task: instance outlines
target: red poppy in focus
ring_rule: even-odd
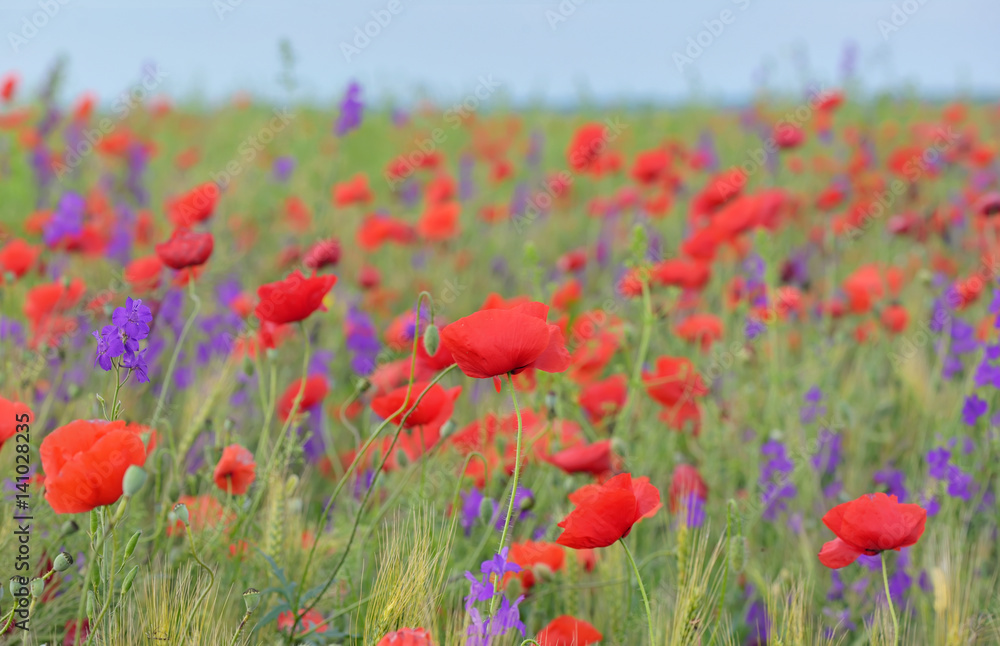
[[[517,564],[522,570],[518,573],[508,573],[504,578],[504,586],[510,578],[519,578],[524,591],[530,590],[540,578],[549,577],[562,568],[565,560],[565,551],[562,546],[549,542],[522,541],[511,544],[508,556],[509,562]]]
[[[689,499],[693,496],[702,501],[707,500],[708,488],[696,467],[682,463],[676,467],[673,473],[669,490],[669,511],[674,514],[688,504]]]
[[[164,265],[176,270],[199,266],[205,263],[212,254],[214,246],[214,238],[210,232],[199,233],[186,229],[176,229],[167,242],[156,245],[155,250],[157,255]]]
[[[327,382],[323,375],[312,375],[305,380],[304,390],[297,411],[304,411],[321,402],[326,396],[329,390]],[[303,389],[303,380],[299,380],[287,387],[279,400],[277,407],[280,420],[285,421],[291,415],[296,398]]]
[[[328,266],[334,266],[339,262],[341,254],[341,246],[339,240],[332,238],[328,240],[321,240],[313,244],[306,253],[304,257],[303,263],[306,267],[315,271]]]
[[[26,427],[22,427],[21,431],[27,431],[34,419],[34,415],[30,408],[25,404],[20,402],[8,400],[0,395],[0,449],[1,451],[4,443],[14,437],[20,424],[30,425]]]
[[[538,633],[535,640],[541,646],[589,646],[600,641],[604,637],[596,628],[587,622],[568,615],[562,615],[553,620]]]
[[[219,187],[213,182],[208,182],[194,188],[185,194],[168,202],[167,207],[168,217],[177,228],[193,226],[208,219],[213,213],[217,204],[220,193]]]
[[[563,372],[569,365],[570,359],[560,327],[546,323],[548,306],[535,302],[529,302],[510,309],[494,309],[482,310],[453,322],[441,330],[441,342],[450,352],[464,374],[476,378],[493,378],[498,390],[500,385],[499,377],[508,373],[515,375],[530,367],[552,373]]]
[[[284,280],[266,284],[259,287],[257,292],[260,300],[255,309],[255,313],[259,319],[281,324],[301,321],[307,318],[317,310],[326,311],[322,304],[323,299],[337,281],[337,277],[333,275],[314,276],[307,278],[297,269]]]
[[[625,473],[614,477],[600,485],[585,485],[569,496],[570,501],[577,507],[557,526],[564,530],[555,542],[574,549],[606,547],[629,535],[634,524],[645,518],[651,517],[662,507],[659,490],[650,483],[646,476],[633,480],[631,474]]]
[[[613,453],[610,438],[587,445],[580,445],[564,449],[544,459],[568,474],[585,473],[598,477],[606,475],[613,471],[616,459]]]
[[[39,451],[45,478],[45,499],[57,514],[87,512],[97,507],[114,504],[123,494],[123,476],[130,465],[142,466],[146,459],[146,449],[140,435],[150,429],[137,425],[128,425],[123,421],[112,422],[77,420],[54,430],[42,440]]]
[[[622,374],[617,374],[600,381],[595,382],[583,388],[578,401],[592,423],[598,423],[606,417],[616,414],[624,404],[627,394],[627,377]]]
[[[388,633],[378,642],[376,646],[434,646],[431,634],[423,628],[400,628],[401,629]]]
[[[124,277],[131,287],[133,294],[141,296],[155,290],[160,284],[160,276],[163,268],[163,264],[158,255],[151,255],[133,260],[124,268]]]
[[[38,247],[30,245],[21,238],[15,238],[0,250],[0,285],[5,281],[3,274],[10,273],[16,278],[21,278],[37,261],[40,251]]]
[[[219,461],[216,466],[213,476],[215,483],[220,490],[237,495],[243,495],[255,479],[255,470],[256,466],[253,455],[249,450],[237,444],[233,444],[225,448]]]
[[[318,634],[326,633],[327,628],[326,621],[318,611],[314,610],[310,610],[299,614],[299,618],[298,625],[300,629],[300,635],[305,633],[314,632]],[[289,610],[278,614],[277,625],[279,631],[291,631],[296,622],[294,617],[297,617]]]
[[[926,510],[915,504],[901,504],[895,495],[890,496],[882,493],[864,495],[855,500],[838,505],[825,514],[822,521],[838,538],[825,543],[819,554],[820,563],[832,569],[839,569],[852,563],[862,554],[873,556],[885,550],[896,550],[916,544],[924,532],[927,514]]]

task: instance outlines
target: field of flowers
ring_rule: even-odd
[[[1000,111],[994,102],[933,103],[910,96],[854,100],[850,88],[761,97],[747,107],[581,107],[572,111],[504,107],[482,86],[454,105],[370,106],[356,83],[335,107],[269,104],[243,96],[216,107],[188,106],[149,96],[58,98],[58,72],[35,89],[13,75],[0,79],[0,550],[6,584],[0,598],[0,644],[343,644],[359,645],[1000,644],[997,564],[1000,353],[1000,190],[997,159]]]

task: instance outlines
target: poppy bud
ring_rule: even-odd
[[[248,356],[244,356],[242,369],[245,375],[249,377],[253,375],[255,371],[255,367],[253,362]]]
[[[124,580],[122,586],[120,595],[123,597],[128,593],[132,586],[134,579],[137,574],[138,570],[138,564],[129,571]]]
[[[143,468],[136,465],[130,465],[126,471],[123,480],[123,492],[125,496],[132,496],[140,490],[146,481],[147,473]]]
[[[277,357],[277,351],[272,348],[268,348],[265,353],[268,360],[273,362]]]
[[[516,598],[521,595],[523,590],[521,580],[517,577],[512,577],[507,584],[505,591],[507,595],[513,598]]]
[[[122,562],[124,564],[130,557],[134,551],[137,545],[139,539],[142,533],[142,530],[137,530],[130,538],[126,546]]]
[[[404,468],[410,464],[409,458],[406,454],[402,449],[396,449],[395,454],[395,460],[399,468]]]
[[[253,612],[258,607],[260,600],[260,593],[257,589],[250,587],[243,594],[243,598],[245,603],[246,609],[248,613]]]
[[[68,521],[62,525],[61,530],[61,535],[64,537],[71,535],[75,533],[79,530],[78,524],[74,521]]]
[[[181,521],[185,526],[188,526],[190,522],[188,509],[184,503],[177,503],[173,508],[173,513],[177,520]]]
[[[92,537],[96,537],[98,531],[100,526],[100,520],[98,512],[96,508],[90,511],[90,533]]]
[[[37,598],[41,596],[43,592],[45,584],[44,580],[39,577],[34,577],[30,582],[29,587],[32,598]]]
[[[61,552],[56,557],[53,563],[53,569],[57,572],[64,572],[70,568],[74,561],[73,557],[69,553]]]
[[[551,580],[554,576],[555,572],[548,564],[539,562],[534,564],[531,568],[532,573],[536,580],[536,582],[543,582]]]
[[[370,389],[372,383],[368,379],[362,378],[357,381],[356,385],[356,389],[361,393],[363,393]]]
[[[547,412],[549,419],[554,419],[556,416],[556,406],[557,400],[555,391],[549,391],[545,397],[545,404]]]
[[[442,426],[440,430],[440,435],[442,439],[448,437],[454,433],[457,428],[457,424],[451,419],[448,419]]]
[[[485,522],[489,522],[494,514],[494,507],[492,502],[489,498],[485,498],[480,502],[479,517]]]
[[[534,507],[535,501],[532,496],[527,496],[519,499],[518,506],[521,512],[528,511]]]
[[[97,606],[96,597],[92,590],[88,590],[86,600],[86,614],[91,620],[95,618],[95,611]]]
[[[440,336],[437,326],[432,323],[427,326],[424,332],[423,339],[424,347],[429,356],[433,357],[437,354],[440,342]]]
[[[16,277],[12,272],[4,272],[3,276],[5,284],[9,284],[13,282],[15,282],[14,281]]]

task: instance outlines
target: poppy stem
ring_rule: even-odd
[[[644,603],[647,620],[647,625],[649,636],[649,642],[650,646],[654,645],[654,637],[650,607],[647,595],[641,577],[640,572],[631,552],[623,539],[618,539],[625,551],[626,556],[636,576],[640,592]]]
[[[508,372],[507,377],[511,392],[517,423],[516,448],[513,478],[513,485],[504,525],[497,553],[501,553],[504,547],[516,497],[520,472],[522,444],[522,431],[523,425],[512,377]],[[493,613],[496,600],[500,587],[502,577],[497,576],[494,582],[494,595],[491,599],[490,608],[490,613]]]
[[[642,387],[642,373],[643,367],[649,347],[654,319],[647,274],[642,277],[642,291],[643,311],[642,328],[638,352],[626,394],[626,399],[618,414],[613,429],[620,432],[628,420],[629,413],[635,398],[634,389]]]
[[[898,646],[899,640],[899,629],[897,617],[893,605],[890,592],[887,574],[885,552],[882,552],[881,557],[881,565],[883,582],[886,594],[886,598],[890,614],[893,624],[893,644]]]

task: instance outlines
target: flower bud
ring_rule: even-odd
[[[440,336],[438,328],[435,324],[431,323],[426,328],[423,335],[423,341],[424,347],[429,356],[435,356],[438,352],[440,341]]]
[[[440,430],[440,438],[446,438],[450,436],[454,433],[457,428],[457,424],[451,419],[448,419],[442,426]]]
[[[644,257],[647,250],[647,233],[645,227],[638,223],[634,228],[632,234],[632,252],[634,257],[638,260],[640,260]]]
[[[489,522],[494,514],[494,506],[492,500],[485,498],[480,502],[479,517],[485,522]]]
[[[267,360],[272,362],[275,361],[278,355],[276,350],[272,348],[268,348],[265,353]]]
[[[8,271],[3,273],[4,283],[9,285],[15,281],[16,276],[11,272]]]
[[[533,496],[526,496],[519,499],[518,503],[518,507],[520,511],[525,512],[530,510],[534,507],[535,501]]]
[[[19,592],[24,586],[21,581],[22,581],[23,577],[16,576],[12,576],[9,581],[9,588],[11,595],[15,597],[19,596]]]
[[[97,603],[95,594],[92,590],[88,590],[86,600],[86,613],[88,618],[92,620],[95,618]]]
[[[259,606],[260,600],[260,593],[257,589],[250,587],[243,594],[243,598],[245,603],[246,609],[248,613],[252,612]]]
[[[245,376],[249,377],[253,375],[255,371],[255,367],[253,362],[248,356],[244,356],[242,368],[243,372]]]
[[[139,539],[142,533],[142,530],[137,530],[130,538],[126,546],[122,562],[124,564],[130,557],[133,553],[137,545]]]
[[[556,416],[556,407],[557,399],[555,391],[549,391],[545,397],[545,404],[549,419],[554,419]]]
[[[403,449],[395,449],[395,459],[396,463],[399,468],[404,468],[410,464],[410,460],[409,458]]]
[[[73,557],[69,554],[65,552],[61,552],[56,557],[53,563],[53,569],[57,572],[63,572],[69,569],[72,565],[74,561]]]
[[[96,508],[90,511],[90,533],[92,537],[96,537],[100,526],[100,519],[99,514]]]
[[[540,563],[535,564],[531,567],[531,571],[537,582],[545,582],[553,579],[555,574],[554,569],[546,563]]]
[[[45,585],[45,581],[40,577],[36,577],[31,580],[29,587],[32,598],[37,598],[41,596],[44,590]]]
[[[128,593],[131,588],[136,575],[138,571],[138,565],[136,565],[127,573],[123,582],[121,590],[121,596],[124,597]]]
[[[190,525],[189,513],[187,508],[185,504],[181,503],[177,503],[173,508],[173,512],[176,518],[182,522],[186,526]]]
[[[361,393],[363,393],[370,389],[372,383],[367,379],[361,378],[356,381],[356,389]]]
[[[537,248],[533,241],[529,240],[524,245],[524,259],[529,267],[533,267],[538,264],[539,258]]]
[[[76,522],[71,520],[63,524],[61,528],[61,533],[62,537],[66,537],[75,533],[79,530],[79,526]]]
[[[142,467],[135,465],[130,465],[126,471],[123,480],[123,494],[130,497],[136,494],[143,486],[147,478],[147,473]]]

